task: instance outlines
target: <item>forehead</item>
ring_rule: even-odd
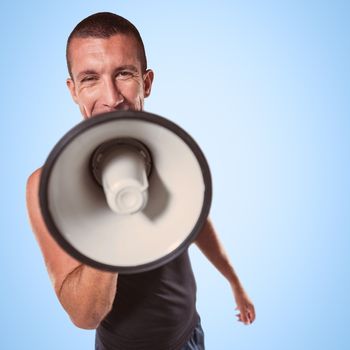
[[[68,54],[73,75],[79,70],[89,68],[88,66],[121,65],[130,64],[135,65],[138,69],[140,65],[138,46],[136,39],[132,35],[117,34],[107,38],[96,38],[92,37],[82,38],[74,38],[70,41]]]

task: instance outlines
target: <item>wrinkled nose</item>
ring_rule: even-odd
[[[115,81],[111,79],[111,80],[105,82],[105,88],[103,92],[103,104],[104,106],[109,108],[110,109],[116,109],[120,104],[124,102],[124,97],[122,94]]]

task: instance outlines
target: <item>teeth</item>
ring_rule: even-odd
[[[89,117],[89,118],[100,114],[117,111],[137,110],[141,109],[136,107],[138,106],[132,106],[127,103],[124,102],[114,108],[103,109],[99,110],[94,110],[90,116]]]

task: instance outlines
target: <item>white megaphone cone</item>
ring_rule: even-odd
[[[185,251],[203,227],[209,213],[212,192],[210,171],[204,156],[197,144],[183,129],[166,119],[146,112],[120,111],[100,115],[82,122],[68,132],[56,145],[45,162],[42,172],[39,193],[41,210],[48,230],[64,250],[76,259],[96,268],[123,273],[135,273],[150,270],[165,264]]]

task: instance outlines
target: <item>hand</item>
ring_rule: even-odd
[[[237,316],[239,322],[243,322],[246,326],[252,323],[255,319],[255,311],[253,303],[251,301],[248,296],[243,289],[233,289],[234,295],[236,301],[237,307],[234,309],[239,311],[239,313],[235,315]]]

